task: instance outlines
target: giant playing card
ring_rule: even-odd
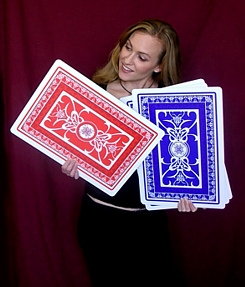
[[[171,208],[176,208],[179,200],[184,197],[192,201],[197,207],[214,208],[224,208],[232,196],[224,161],[223,126],[222,95],[222,89],[219,87],[208,87],[203,81],[198,80],[160,89],[143,89],[133,90],[133,96],[122,100],[129,106],[131,106],[142,115],[154,123],[164,131],[164,135],[159,143],[150,153],[138,168],[140,183],[140,190],[141,200],[149,210]]]
[[[150,120],[158,126],[164,131],[164,135],[162,139],[159,143],[146,158],[138,169],[141,183],[141,196],[142,200],[148,207],[152,206],[165,208],[174,207],[181,197],[186,197],[200,207],[204,207],[223,208],[230,198],[224,161],[223,132],[222,101],[222,90],[218,87],[205,87],[201,89],[196,88],[194,89],[182,87],[181,91],[177,88],[174,92],[169,89],[155,90],[134,90],[133,95],[134,105],[142,115]]]
[[[53,65],[11,128],[11,132],[61,164],[68,158],[76,159],[79,164],[78,168],[80,176],[98,187],[111,196],[115,195],[123,184],[160,140],[163,135],[163,131],[155,125],[137,113],[81,74],[59,59]]]

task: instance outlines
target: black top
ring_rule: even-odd
[[[141,203],[140,199],[139,180],[137,171],[135,171],[132,175],[117,193],[113,196],[108,195],[104,192],[93,185],[87,182],[86,181],[85,189],[85,193],[86,193],[98,199],[111,204],[123,207],[136,208],[144,208],[145,206]],[[106,86],[102,86],[105,90],[106,90]]]
[[[110,196],[98,188],[91,184],[87,182],[86,183],[85,188],[85,192],[94,197],[105,202],[118,206],[124,207],[137,208],[141,208],[145,207],[140,201],[139,181],[137,171],[135,171],[122,187],[114,196]]]

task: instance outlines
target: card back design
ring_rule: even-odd
[[[163,134],[162,130],[131,109],[97,85],[59,59],[53,65],[11,128],[11,132],[58,162],[62,163],[70,157],[78,161],[78,168],[80,176],[92,183],[111,196],[115,195],[123,184],[160,140]]]
[[[205,203],[224,206],[221,197],[224,166],[222,120],[222,101],[220,88],[213,88],[209,90],[207,87],[205,92],[178,92],[174,93],[168,92],[140,93],[139,91],[134,99],[134,105],[143,116],[151,121],[163,130],[164,135],[159,143],[145,159],[139,169],[141,181],[141,195],[145,204],[162,204],[165,202],[177,202],[184,197],[195,203]]]

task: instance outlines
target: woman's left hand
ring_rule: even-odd
[[[195,212],[197,209],[191,201],[184,198],[182,198],[178,203],[178,211],[183,212]]]

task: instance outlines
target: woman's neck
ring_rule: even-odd
[[[115,81],[108,84],[107,87],[107,91],[116,97],[119,98],[132,95],[131,94],[133,89],[150,88],[154,88],[158,87],[158,85],[152,78],[151,81],[147,81],[144,83],[135,83],[128,81],[123,81],[119,79]]]
[[[132,88],[130,89],[126,88],[126,84],[129,82],[125,82],[120,79],[119,78],[119,82],[121,86],[125,91],[131,95],[132,94],[132,90],[136,88]],[[139,85],[138,86],[137,88],[151,88],[153,85],[154,84],[154,80],[152,80],[150,84],[149,83],[149,87],[147,84],[148,80],[143,86]]]

